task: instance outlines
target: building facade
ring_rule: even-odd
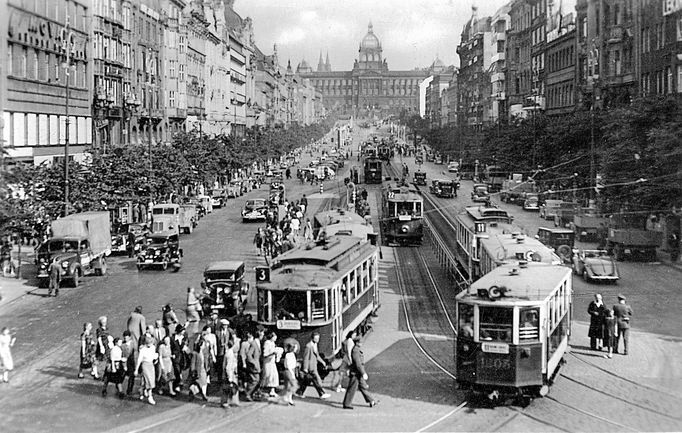
[[[682,2],[643,0],[640,21],[640,39],[638,44],[641,48],[640,92],[641,96],[662,95],[682,93]]]
[[[491,85],[490,70],[492,55],[490,51],[492,36],[490,17],[478,18],[475,6],[471,18],[467,23],[463,30],[460,43],[457,48],[457,52],[460,58],[460,66],[458,79],[459,93],[459,101],[458,105],[460,121],[466,126],[475,129],[480,129],[491,121],[488,103],[491,93]]]
[[[490,76],[491,86],[491,93],[489,103],[489,118],[494,122],[501,121],[507,117],[506,108],[506,77],[505,73],[506,61],[506,35],[510,26],[509,5],[504,5],[491,17],[491,30],[492,34],[488,51],[492,54]]]
[[[58,0],[46,2],[22,2],[18,0],[8,0],[2,19],[6,21],[4,51],[2,119],[3,146],[11,162],[44,163],[58,163],[64,159],[65,143],[69,143],[69,158],[81,161],[86,158],[85,151],[92,143],[92,116],[91,107],[93,98],[91,49],[89,45],[91,2],[83,0]]]
[[[306,62],[302,60],[297,69],[302,77],[308,78],[323,96],[325,108],[341,113],[352,114],[360,117],[398,113],[402,110],[418,112],[419,103],[419,84],[430,75],[428,69],[417,69],[410,71],[389,71],[387,60],[383,56],[383,49],[379,38],[375,35],[372,23],[369,23],[367,33],[359,44],[358,55],[351,71],[332,71],[328,56],[325,63],[319,62],[318,71],[311,71]]]
[[[576,73],[577,47],[575,26],[570,21],[559,27],[547,34],[545,77],[546,86],[545,91],[546,100],[545,111],[548,115],[559,115],[574,111],[577,103],[577,84]]]

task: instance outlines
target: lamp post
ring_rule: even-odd
[[[69,203],[69,149],[70,127],[69,111],[70,83],[70,72],[71,54],[75,47],[74,34],[70,29],[69,20],[67,16],[66,24],[61,30],[61,38],[62,44],[61,49],[64,56],[64,62],[61,64],[65,71],[66,82],[65,91],[65,135],[64,158],[64,216],[68,216],[70,204]]]
[[[103,89],[98,87],[95,93],[95,99],[94,103],[98,118],[102,123],[97,125],[97,134],[99,138],[102,151],[103,154],[106,154],[107,140],[109,136],[109,131],[108,126],[104,124],[107,109],[113,104],[114,100],[113,95],[104,93]],[[107,130],[107,137],[103,137],[102,130],[106,128]]]
[[[141,103],[134,94],[127,94],[126,98],[124,101],[124,111],[126,116],[127,126],[127,144],[131,144],[132,142],[131,122],[132,116],[137,111],[141,104]]]

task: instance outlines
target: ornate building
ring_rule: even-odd
[[[320,54],[317,71],[313,72],[306,61],[302,60],[296,69],[298,74],[311,80],[316,89],[323,94],[325,109],[362,116],[372,113],[398,113],[403,109],[419,111],[419,83],[431,74],[428,69],[417,69],[409,71],[389,71],[387,62],[383,55],[381,43],[369,22],[368,31],[359,45],[358,56],[351,71],[333,71],[328,57],[324,63]]]

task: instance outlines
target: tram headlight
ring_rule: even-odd
[[[409,230],[409,226],[407,225],[403,225],[400,230],[402,234],[403,233],[407,233]]]
[[[463,344],[462,347],[463,352],[468,352],[470,349],[469,345],[467,344]]]

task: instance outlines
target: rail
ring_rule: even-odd
[[[448,277],[455,283],[458,292],[467,288],[469,283],[467,279],[461,272],[458,267],[458,262],[454,254],[442,237],[433,226],[428,217],[424,218],[424,228],[425,238],[429,246],[436,257],[440,266],[442,267]]]

